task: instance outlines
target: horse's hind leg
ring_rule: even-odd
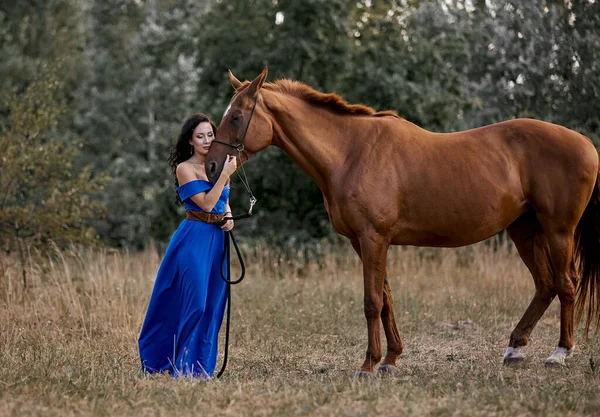
[[[533,215],[528,214],[518,220],[509,227],[508,231],[522,258],[533,276],[536,288],[536,293],[528,308],[520,321],[512,332],[508,348],[504,358],[505,364],[522,360],[523,356],[519,348],[526,345],[532,330],[557,294],[561,304],[561,324],[560,337],[557,349],[546,361],[546,366],[563,365],[566,359],[572,354],[574,343],[573,335],[574,329],[574,306],[576,294],[576,281],[573,262],[574,238],[574,226],[557,228],[546,217],[542,223],[532,221]]]
[[[563,230],[549,234],[547,238],[548,246],[548,251],[554,278],[555,287],[561,304],[560,319],[560,336],[558,346],[554,353],[546,360],[546,366],[565,365],[565,359],[572,355],[574,344],[574,307],[576,296],[576,286],[577,284],[573,266],[574,234],[574,228],[571,230]]]
[[[524,356],[520,349],[528,344],[530,334],[556,295],[551,271],[548,264],[548,259],[545,252],[546,240],[534,213],[526,213],[514,222],[507,230],[517,249],[520,256],[531,273],[535,283],[536,291],[525,313],[511,334],[509,345],[504,356],[504,363],[509,364],[522,361]]]

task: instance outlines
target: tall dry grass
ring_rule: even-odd
[[[544,369],[543,362],[556,346],[559,324],[556,301],[536,327],[526,363],[516,368],[504,368],[500,361],[510,333],[534,293],[532,281],[511,245],[498,240],[460,249],[391,248],[388,260],[388,272],[395,303],[395,313],[406,348],[399,362],[400,377],[355,383],[351,376],[362,361],[366,347],[366,328],[362,310],[362,267],[348,244],[328,249],[320,259],[307,259],[302,255],[284,257],[265,247],[245,248],[248,265],[247,281],[234,288],[230,360],[225,377],[218,381],[174,380],[167,376],[145,376],[140,372],[136,341],[161,257],[153,249],[134,254],[102,250],[73,249],[61,252],[42,262],[30,258],[27,291],[23,290],[19,265],[7,257],[1,260],[4,273],[0,285],[0,415],[234,415],[254,416],[417,415],[455,416],[472,415],[600,415],[599,338],[595,336],[586,341],[578,331],[576,355],[565,369]],[[472,322],[474,326],[454,331],[443,323]]]

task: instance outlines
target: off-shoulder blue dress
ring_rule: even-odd
[[[223,318],[227,297],[226,284],[220,277],[220,272],[224,241],[224,232],[219,226],[192,220],[183,220],[171,239],[159,269],[138,342],[143,371],[150,373],[168,372],[175,377],[183,376],[205,378],[211,377],[216,366],[218,351],[218,334]],[[186,210],[203,211],[191,200],[190,196],[211,190],[213,184],[203,180],[195,180],[182,185],[177,190]],[[231,190],[226,186],[211,213],[223,214]]]

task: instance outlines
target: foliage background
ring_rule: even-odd
[[[592,0],[542,0],[531,2],[496,0],[181,0],[6,0],[0,6],[0,128],[11,129],[10,99],[24,94],[49,63],[60,62],[60,82],[65,85],[53,98],[65,108],[51,130],[53,139],[78,149],[72,168],[76,174],[89,165],[91,178],[107,172],[113,180],[95,195],[106,207],[106,217],[91,222],[106,245],[136,249],[144,248],[152,241],[164,246],[183,214],[174,202],[175,193],[165,159],[185,117],[200,110],[212,116],[217,123],[232,94],[226,73],[229,68],[241,79],[253,78],[268,64],[270,80],[287,77],[303,81],[321,91],[336,91],[349,101],[366,103],[379,110],[393,109],[408,120],[433,131],[453,131],[517,117],[534,117],[578,130],[600,144],[600,2]],[[286,248],[299,246],[316,250],[333,237],[318,188],[277,149],[268,149],[245,167],[258,201],[255,218],[237,225],[243,234]],[[232,199],[234,211],[243,211],[247,205],[245,189],[237,182]]]

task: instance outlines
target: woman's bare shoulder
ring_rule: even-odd
[[[193,171],[193,165],[187,161],[183,161],[177,165],[176,172],[177,173],[182,173],[184,172]]]
[[[195,165],[187,161],[184,161],[177,166],[176,170],[176,174],[179,184],[182,185],[188,182],[196,180],[207,180],[206,174],[201,170],[197,169]]]
[[[194,168],[192,164],[185,161],[177,166],[176,170],[176,174],[179,185],[182,185],[193,180],[197,179]]]

